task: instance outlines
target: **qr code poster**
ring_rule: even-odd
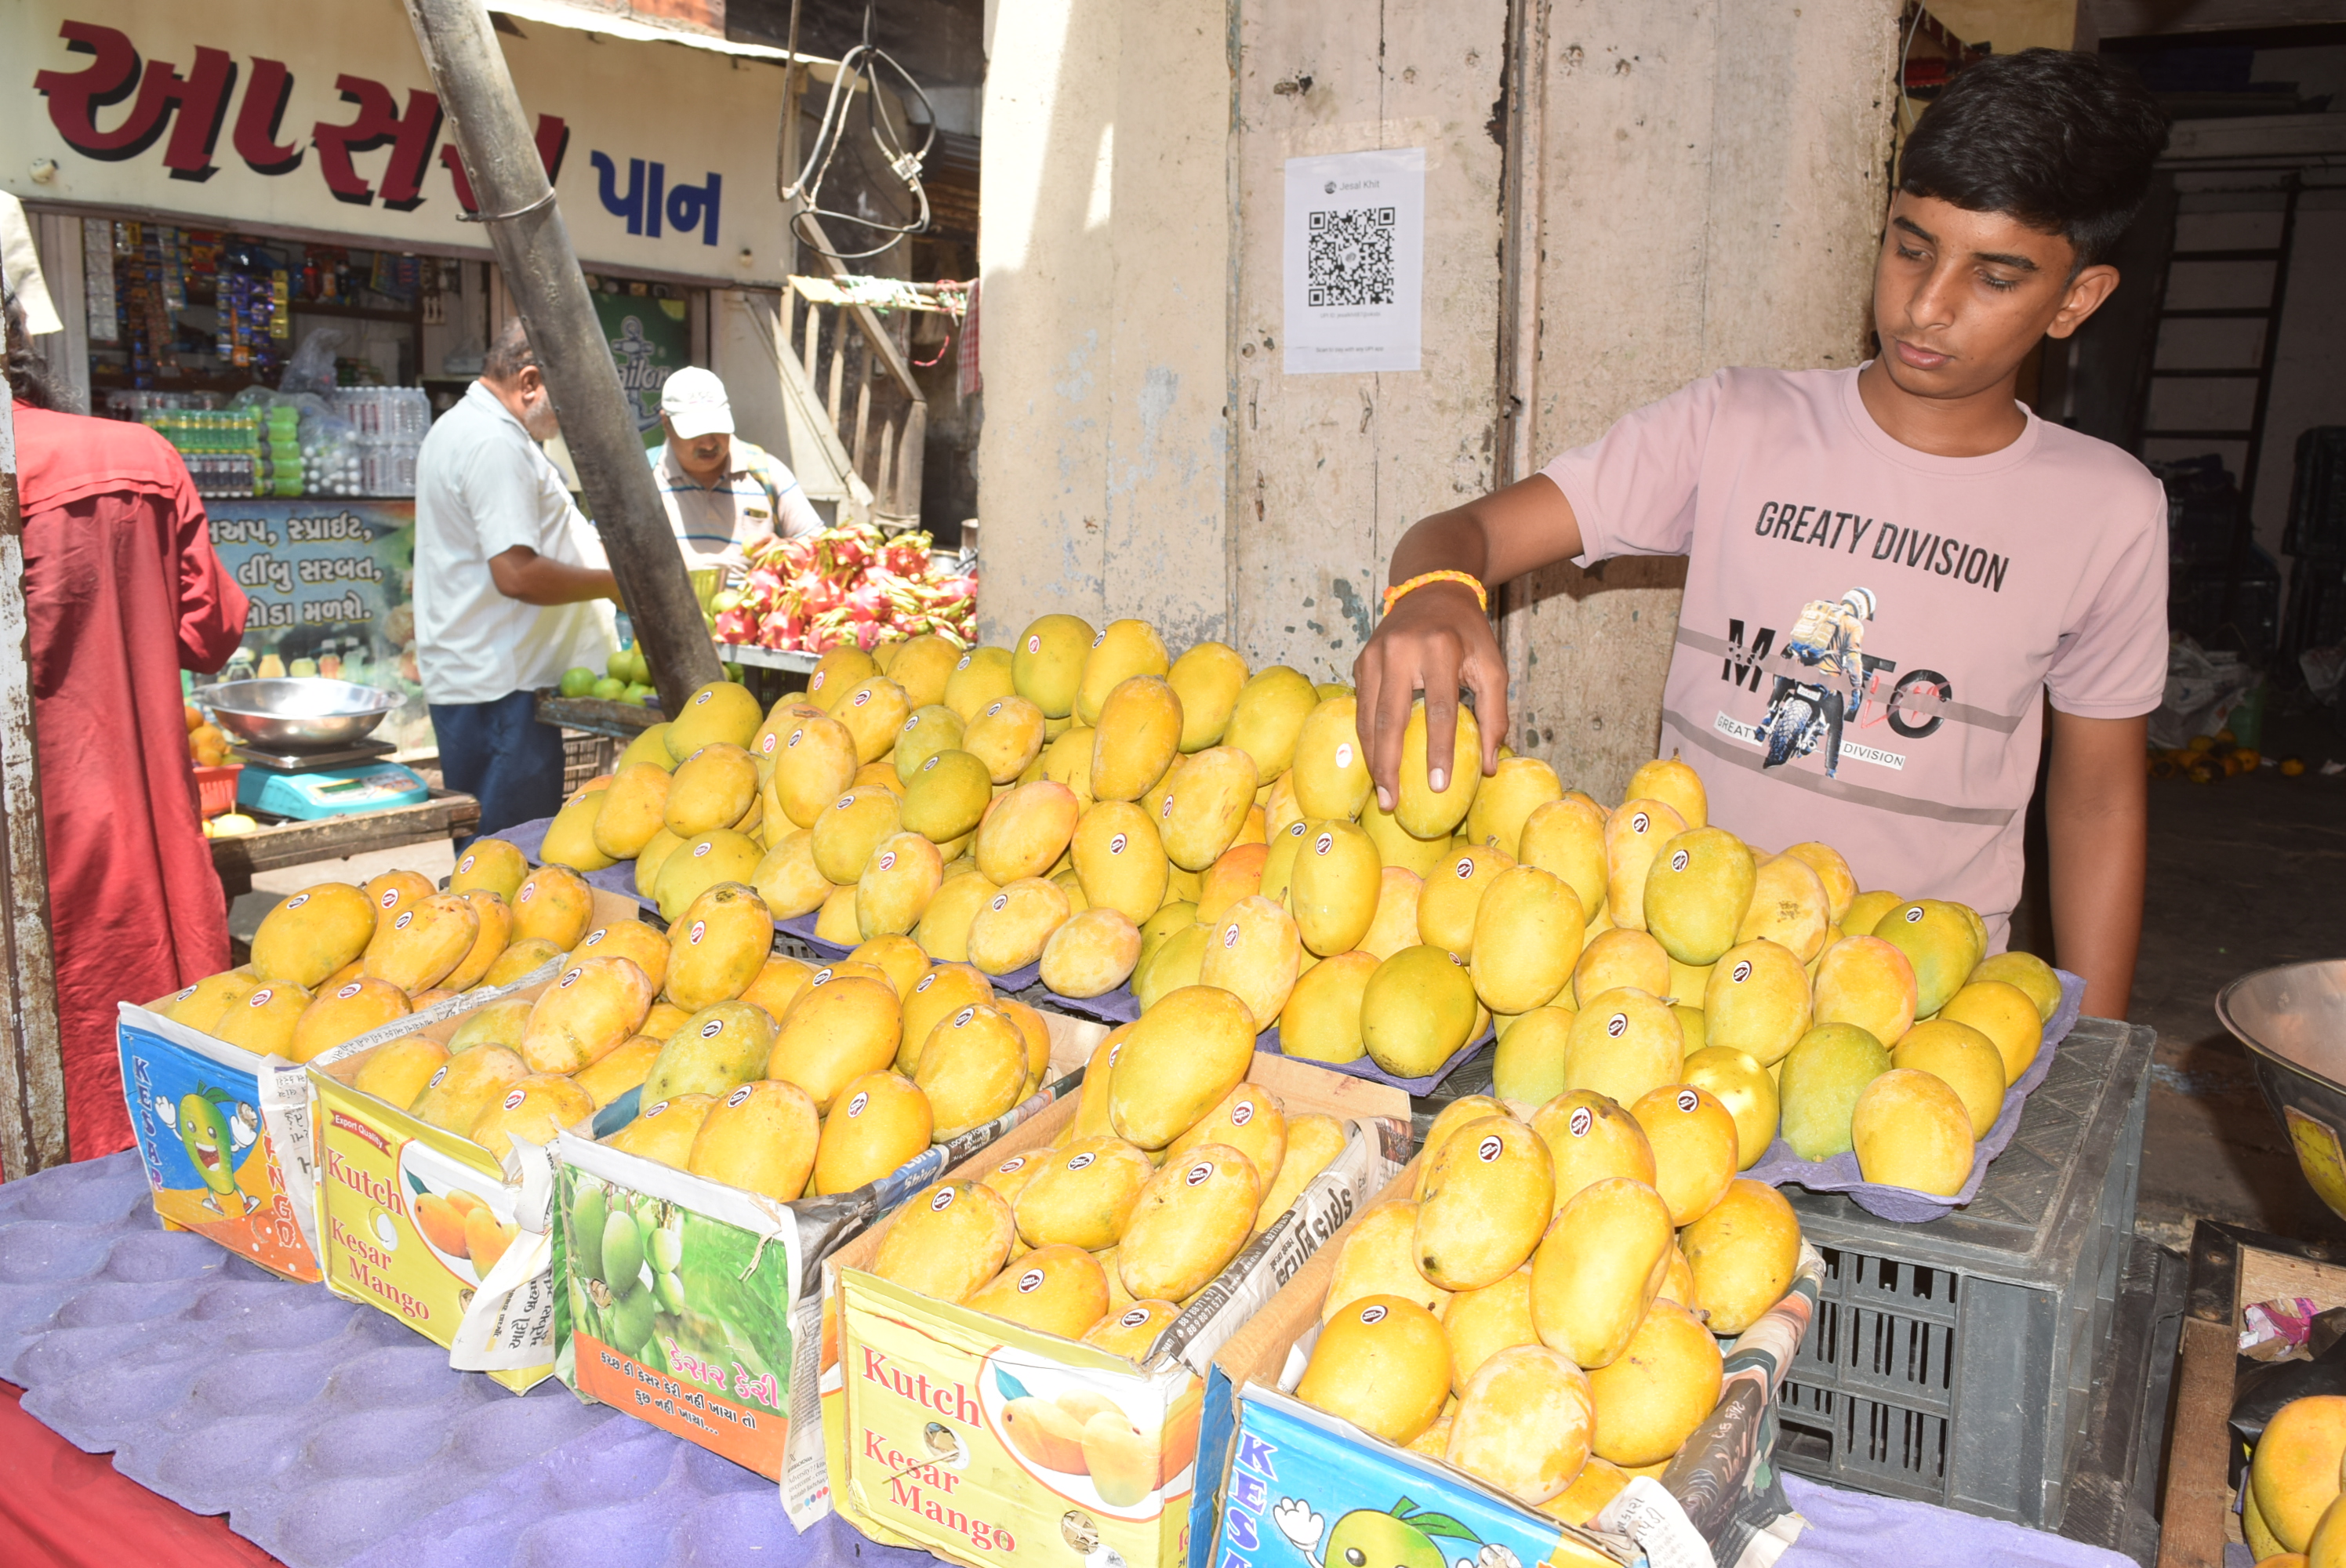
[[[1284,253],[1284,369],[1290,373],[1419,370],[1420,366],[1424,211],[1424,148],[1400,148],[1287,159],[1286,167]]]

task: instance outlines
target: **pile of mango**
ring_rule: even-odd
[[[303,1063],[358,1035],[471,990],[508,985],[562,953],[583,928],[589,904],[577,878],[557,869],[535,878],[516,849],[485,840],[471,854],[444,895],[422,873],[403,870],[383,873],[362,884],[319,883],[278,903],[258,929],[247,964],[218,973],[148,1005],[151,1011],[246,1050]],[[580,891],[515,900],[526,881],[547,885],[577,884]]]
[[[1781,1298],[1797,1273],[1801,1235],[1793,1209],[1773,1187],[1737,1176],[1738,1128],[1715,1097],[1683,1083],[1654,1090],[1627,1109],[1591,1090],[1561,1094],[1525,1121],[1484,1096],[1454,1102],[1434,1123],[1419,1158],[1414,1198],[1389,1199],[1364,1211],[1337,1255],[1317,1340],[1296,1393],[1383,1439],[1440,1458],[1573,1524],[1586,1523],[1636,1473],[1659,1473],[1717,1402],[1723,1377],[1719,1337],[1740,1334]]]
[[[2346,1461],[2346,1397],[2323,1395],[2300,1398],[2282,1406],[2267,1423],[2239,1487],[2243,1536],[2261,1568],[2336,1568],[2346,1563],[2346,1500],[2341,1499],[2341,1461]]]
[[[1093,1051],[1076,1112],[1049,1149],[1008,1156],[979,1180],[945,1180],[913,1196],[888,1226],[872,1271],[924,1295],[1140,1359],[1161,1330],[1342,1151],[1346,1133],[1336,1118],[1312,1112],[1288,1116],[1275,1095],[1246,1080],[1254,1054],[1254,1021],[1238,998],[1215,987],[1187,986],[1135,1022],[1113,1032]],[[1081,1450],[1081,1423],[1065,1410],[1020,1402],[1009,1410],[1011,1440],[1045,1468]]]

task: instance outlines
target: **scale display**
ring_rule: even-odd
[[[429,799],[429,788],[420,775],[396,763],[376,762],[362,766],[290,772],[248,763],[239,779],[238,799],[240,807],[278,816],[305,820],[424,802]]]

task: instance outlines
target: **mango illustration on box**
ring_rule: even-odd
[[[255,1198],[239,1189],[236,1156],[254,1144],[257,1135],[257,1117],[250,1105],[237,1105],[233,1117],[228,1114],[226,1091],[200,1085],[196,1092],[182,1096],[175,1109],[166,1097],[158,1096],[157,1108],[167,1121],[175,1122],[184,1150],[208,1192],[200,1206],[206,1210],[232,1218],[249,1215],[260,1206]],[[222,1206],[223,1198],[234,1201],[233,1214]]]
[[[1343,1514],[1326,1533],[1325,1551],[1319,1550],[1324,1520],[1307,1500],[1283,1498],[1270,1510],[1273,1525],[1311,1568],[1454,1568],[1440,1543],[1457,1540],[1475,1549],[1474,1555],[1457,1558],[1455,1568],[1521,1568],[1515,1553],[1504,1544],[1484,1543],[1467,1525],[1446,1514],[1420,1510],[1413,1499],[1402,1497],[1387,1512],[1359,1508]]]

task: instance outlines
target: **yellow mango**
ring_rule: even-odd
[[[1552,872],[1571,886],[1592,921],[1606,906],[1608,889],[1606,830],[1606,820],[1603,809],[1584,795],[1570,794],[1535,807],[1525,820],[1518,833],[1518,862]]]
[[[469,955],[479,935],[480,918],[471,902],[460,896],[434,894],[404,905],[377,934],[366,955],[362,972],[413,993],[437,985]]]
[[[916,709],[943,703],[948,682],[963,653],[959,647],[946,637],[932,633],[917,636],[898,646],[895,657],[884,673],[904,688],[908,699]]]
[[[1253,1084],[1239,1084],[1209,1113],[1165,1149],[1162,1164],[1177,1162],[1197,1148],[1210,1143],[1245,1154],[1255,1168],[1259,1184],[1267,1194],[1283,1165],[1287,1141],[1287,1122],[1275,1095]]]
[[[1249,753],[1225,745],[1198,751],[1171,774],[1155,820],[1169,861],[1193,872],[1205,871],[1232,844],[1245,822],[1260,779]]]
[[[565,952],[576,946],[591,924],[593,911],[592,889],[576,872],[558,865],[544,865],[534,871],[521,883],[513,901],[513,942],[541,939]]]
[[[1449,1349],[1440,1323],[1423,1307],[1398,1296],[1367,1296],[1325,1321],[1294,1394],[1304,1402],[1349,1421],[1387,1442],[1406,1446],[1434,1423],[1450,1391]]]
[[[1439,1311],[1450,1349],[1454,1393],[1462,1397],[1474,1374],[1494,1353],[1513,1346],[1539,1344],[1537,1330],[1531,1315],[1530,1296],[1531,1271],[1527,1263],[1490,1285],[1454,1294]]]
[[[352,1083],[354,1088],[405,1110],[414,1103],[437,1070],[448,1061],[451,1052],[437,1043],[419,1034],[387,1043],[368,1054]]]
[[[587,1095],[597,1110],[617,1101],[630,1090],[639,1088],[656,1064],[663,1042],[641,1033],[622,1044],[620,1047],[572,1075],[572,1081]]]
[[[686,1169],[699,1131],[717,1102],[714,1095],[684,1094],[648,1105],[634,1120],[600,1141],[607,1146],[681,1170]]]
[[[678,715],[668,722],[663,739],[671,756],[680,763],[713,741],[745,748],[763,718],[763,709],[743,685],[720,679],[705,684],[687,698]]]
[[[1824,948],[1831,927],[1830,899],[1818,874],[1805,860],[1786,854],[1770,857],[1759,866],[1748,908],[1734,933],[1737,943],[1765,938],[1787,948],[1804,964],[1814,960]]]
[[[944,846],[974,831],[993,798],[991,779],[984,762],[965,750],[949,749],[935,753],[920,763],[909,779],[898,809],[902,826]]]
[[[930,758],[960,748],[965,727],[953,710],[941,705],[916,706],[900,728],[888,761],[898,780],[909,791]]]
[[[1667,1206],[1654,1188],[1627,1178],[1610,1177],[1589,1184],[1564,1204],[1532,1258],[1532,1314],[1542,1341],[1586,1369],[1604,1368],[1627,1349],[1656,1298],[1675,1239]]]
[[[811,831],[798,829],[780,838],[760,858],[748,875],[748,884],[758,893],[774,921],[791,920],[820,910],[837,890],[815,866]]]
[[[1565,1093],[1566,1051],[1574,1014],[1568,1006],[1541,1006],[1515,1015],[1512,1023],[1504,1022],[1494,1059],[1494,1092],[1504,1099],[1539,1105]]]
[[[1019,1103],[1027,1075],[1027,1046],[1016,1023],[994,1006],[974,1003],[938,1023],[923,1047],[913,1080],[930,1101],[934,1119],[933,1139],[942,1143],[999,1117]]]
[[[1372,796],[1362,809],[1358,820],[1377,848],[1384,867],[1404,869],[1423,879],[1430,878],[1451,856],[1451,840],[1447,834],[1421,839],[1406,831],[1392,813],[1382,810]]]
[[[991,1278],[1004,1267],[1016,1237],[1011,1207],[997,1193],[975,1181],[954,1180],[933,1185],[908,1199],[888,1224],[871,1268],[873,1274],[934,1299],[958,1303]]]
[[[476,890],[493,891],[510,903],[529,870],[528,862],[516,847],[500,838],[475,839],[457,861],[447,891],[461,894]]]
[[[328,990],[321,987],[304,1008],[281,1054],[296,1063],[304,1063],[362,1034],[409,1015],[413,1008],[405,993],[385,981],[362,977]],[[257,985],[242,991],[241,997],[249,997]]]
[[[1363,830],[1348,820],[1331,819],[1310,823],[1294,853],[1287,897],[1303,945],[1321,957],[1352,951],[1365,938],[1377,911],[1382,885],[1382,869],[1374,845]]]
[[[913,708],[903,687],[886,676],[875,674],[855,684],[830,711],[830,716],[846,728],[854,741],[859,765],[869,765],[887,755]]]
[[[1439,947],[1421,945],[1404,949],[1380,963],[1364,988],[1362,1003],[1362,1032],[1366,1053],[1385,1071],[1405,1078],[1428,1074],[1471,1040],[1475,1028],[1477,1005],[1471,977],[1462,961]]]
[[[655,995],[644,972],[625,956],[586,958],[570,965],[534,1004],[519,1051],[534,1073],[567,1074],[591,1064],[640,1031]]]
[[[1483,893],[1474,921],[1470,970],[1478,997],[1495,1013],[1522,1013],[1545,1005],[1558,995],[1573,973],[1586,921],[1577,896],[1559,877],[1536,868],[1515,865],[1496,872]]]
[[[1119,1279],[1135,1299],[1184,1299],[1213,1280],[1245,1245],[1262,1196],[1262,1184],[1251,1161],[1239,1150],[1211,1143],[1193,1146],[1177,1159],[1169,1159],[1144,1186],[1117,1248]]]
[[[1824,1160],[1851,1149],[1851,1118],[1856,1101],[1868,1084],[1892,1068],[1891,1056],[1875,1036],[1859,1026],[1838,1023],[1820,1023],[1803,1035],[1783,1060],[1779,1080],[1780,1135],[1802,1160]]]
[[[903,1009],[892,987],[884,980],[849,975],[810,985],[793,1003],[775,1035],[763,1075],[796,1083],[810,1093],[818,1111],[826,1113],[847,1083],[890,1066],[897,1057]]]
[[[1476,920],[1485,891],[1511,864],[1496,849],[1464,847],[1428,874],[1418,899],[1419,935],[1423,942],[1456,954],[1463,962],[1473,959]]]
[[[1356,945],[1381,961],[1391,957],[1404,948],[1419,944],[1419,908],[1424,885],[1423,877],[1403,866],[1385,865],[1380,874],[1376,911],[1368,928]]]
[[[1658,1300],[1618,1356],[1588,1374],[1595,1415],[1595,1452],[1624,1466],[1660,1463],[1674,1456],[1717,1403],[1722,1381],[1722,1357],[1717,1341],[1683,1305]]]
[[[2267,1529],[2286,1551],[2305,1552],[2338,1492],[2342,1456],[2346,1456],[2346,1396],[2311,1395],[2289,1401],[2270,1418],[2251,1459],[2247,1485],[2254,1491],[2257,1509]]]
[[[536,1074],[512,1083],[504,1096],[488,1107],[474,1124],[466,1135],[501,1161],[516,1138],[540,1147],[552,1142],[557,1133],[576,1128],[590,1119],[597,1106],[587,1092],[565,1074]]]
[[[1874,929],[1873,935],[1897,948],[1912,966],[1916,989],[1915,1015],[1922,1018],[1937,1013],[1963,985],[1982,956],[1964,906],[1934,900],[1920,900],[1900,905],[1882,917]]]
[[[1682,1069],[1685,1082],[1713,1095],[1725,1107],[1736,1125],[1738,1149],[1736,1169],[1748,1170],[1762,1157],[1777,1135],[1780,1102],[1775,1080],[1764,1066],[1745,1053],[1728,1046],[1707,1046],[1688,1054]]]
[[[1789,949],[1764,938],[1732,946],[1714,965],[1700,997],[1708,1044],[1738,1050],[1763,1065],[1780,1060],[1813,1021],[1809,977],[1797,956]]]
[[[852,887],[858,881],[878,843],[901,830],[901,815],[897,799],[892,792],[875,786],[856,786],[841,795],[812,826],[811,850],[817,871],[834,886]]]
[[[1361,1020],[1362,996],[1380,962],[1373,953],[1358,951],[1333,955],[1300,975],[1280,1013],[1280,1052],[1285,1055],[1332,1064],[1357,1060],[1366,1052]]]
[[[2015,1083],[2034,1061],[2043,1043],[2043,1020],[2038,1003],[2018,985],[1993,979],[1974,979],[1957,991],[1938,1012],[1940,1020],[1970,1027],[1986,1037],[1996,1047],[2007,1084]],[[2057,981],[2054,993],[2057,1005]]]
[[[781,730],[772,766],[768,795],[790,824],[809,829],[851,788],[860,762],[854,737],[843,726],[824,713],[795,715],[791,723]]]
[[[963,1302],[966,1307],[1046,1333],[1070,1339],[1079,1337],[1106,1315],[1110,1296],[1099,1262],[1079,1247],[1051,1247],[1015,1258],[994,1278],[972,1292]],[[1008,1410],[1005,1419],[1015,1434],[1023,1410]]]
[[[1107,1119],[1117,1135],[1146,1150],[1163,1149],[1209,1114],[1245,1076],[1251,1063],[1257,1028],[1245,1003],[1229,992],[1203,984],[1170,992],[1143,1013],[1121,1044],[1110,1074]]]
[[[1861,1173],[1867,1181],[1948,1196],[1959,1192],[1971,1176],[1975,1151],[1969,1114],[1961,1097],[1944,1081],[1923,1071],[1893,1068],[1870,1081],[1860,1093],[1851,1112],[1851,1142],[1857,1154]]]
[[[1245,1004],[1259,1032],[1271,1026],[1292,990],[1299,973],[1301,948],[1294,919],[1282,908],[1258,895],[1238,901],[1209,932],[1200,963],[1199,983],[1230,992]]]
[[[1518,1344],[1501,1349],[1487,1358],[1464,1387],[1444,1451],[1446,1461],[1524,1502],[1535,1506],[1559,1495],[1584,1468],[1595,1433],[1595,1410],[1589,1377],[1563,1354],[1538,1344]]]
[[[1096,1252],[1118,1244],[1145,1188],[1157,1173],[1147,1153],[1112,1135],[1076,1139],[1038,1155],[1018,1189],[1012,1207],[1021,1237],[1029,1246],[1071,1245]]]
[[[1994,1041],[1968,1024],[1943,1017],[1917,1023],[1900,1040],[1892,1054],[1892,1066],[1930,1073],[1953,1087],[1965,1107],[1974,1138],[1984,1138],[2000,1115],[2008,1084],[2004,1061]]]
[[[1460,705],[1454,711],[1454,745],[1449,758],[1429,758],[1430,746],[1424,700],[1414,700],[1402,736],[1394,819],[1412,836],[1425,839],[1454,832],[1465,819],[1482,784],[1482,743],[1478,723],[1472,709]],[[1431,776],[1435,771],[1444,775],[1438,789]]]
[[[1494,774],[1482,783],[1464,823],[1463,835],[1473,844],[1491,848],[1518,860],[1522,831],[1531,814],[1541,806],[1563,799],[1564,790],[1552,768],[1536,759],[1509,755],[1501,761]]]
[[[948,876],[932,900],[913,936],[939,962],[967,962],[969,934],[975,917],[1001,890],[974,870],[966,875]]]
[[[494,963],[508,948],[513,928],[513,910],[499,894],[484,888],[450,896],[461,897],[473,910],[476,919],[475,938],[467,953],[439,983],[444,988],[457,992],[469,990],[482,982]]]
[[[285,1056],[292,1047],[298,1024],[313,999],[308,990],[291,981],[269,981],[257,987],[239,1003],[226,1008],[212,1032],[216,1038],[258,1054]]]
[[[1655,1162],[1654,1187],[1669,1207],[1673,1226],[1686,1227],[1709,1211],[1727,1192],[1739,1168],[1741,1135],[1732,1115],[1717,1097],[1691,1084],[1678,1083],[1652,1089],[1629,1108],[1644,1131]]]
[[[1345,1147],[1348,1135],[1344,1124],[1323,1113],[1304,1113],[1285,1119],[1283,1149],[1277,1174],[1266,1185],[1265,1195],[1255,1217],[1254,1230],[1258,1235],[1288,1212],[1306,1186],[1331,1164]]]
[[[1844,857],[1827,844],[1811,840],[1791,845],[1781,853],[1804,862],[1816,873],[1826,894],[1828,921],[1838,926],[1850,912],[1858,892],[1855,879]]]
[[[805,1193],[815,1159],[821,1129],[812,1102],[801,1087],[786,1082],[760,1080],[739,1084],[709,1110],[695,1136],[684,1167],[692,1174],[783,1202],[794,1201]]]
[[[1129,977],[1139,957],[1140,932],[1127,916],[1115,909],[1100,908],[1077,912],[1049,936],[1040,958],[1042,981],[1056,995],[1076,998],[1096,997],[1116,989]]]
[[[1120,1311],[1113,1311],[1082,1337],[1085,1342],[1133,1360],[1137,1364],[1145,1359],[1165,1329],[1178,1317],[1180,1309],[1175,1303],[1161,1301],[1136,1301]],[[1111,1271],[1109,1280],[1112,1288],[1118,1283]]]
[[[931,1032],[941,1022],[969,1004],[993,1004],[995,993],[984,974],[964,962],[941,962],[929,969],[902,998],[902,1041],[895,1063],[896,1072],[908,1075],[917,1069],[920,1051]]]
[[[540,857],[546,864],[567,867],[581,872],[604,869],[616,862],[597,846],[593,833],[607,789],[588,788],[571,799],[555,815],[541,843]]]
[[[1350,694],[1323,699],[1310,711],[1297,735],[1290,765],[1292,794],[1300,819],[1318,821],[1355,819],[1369,797],[1371,783],[1357,732],[1357,700]]]
[[[1645,762],[1633,774],[1624,795],[1625,800],[1655,799],[1672,808],[1690,830],[1708,826],[1708,794],[1696,770],[1676,756]]]
[[[1581,1089],[1560,1094],[1535,1112],[1529,1124],[1548,1145],[1553,1170],[1554,1210],[1556,1214],[1584,1188],[1607,1178],[1623,1178],[1651,1187],[1658,1170],[1654,1154],[1639,1123],[1624,1108],[1605,1095]]]
[[[1047,737],[1048,721],[1038,707],[1020,695],[995,698],[965,725],[961,748],[980,760],[994,785],[1007,784],[1021,779],[1039,759]]]
[[[1178,753],[1183,718],[1179,697],[1166,681],[1151,674],[1125,679],[1107,695],[1092,741],[1087,784],[1096,799],[1129,801],[1137,799],[1162,779]]]
[[[1676,809],[1662,801],[1632,797],[1606,821],[1605,840],[1608,864],[1606,911],[1617,928],[1631,930],[1646,930],[1644,894],[1651,866],[1668,841],[1688,830]]]
[[[1071,917],[1070,904],[1065,891],[1045,879],[1028,876],[1003,885],[974,912],[966,940],[967,961],[989,975],[1005,975],[1038,961],[1051,935]]]
[[[1691,1277],[1693,1298],[1681,1304],[1704,1314],[1705,1325],[1715,1336],[1740,1334],[1781,1298],[1793,1283],[1802,1241],[1798,1218],[1789,1203],[1773,1186],[1739,1176],[1708,1212],[1687,1227],[1680,1241]]]
[[[1567,1089],[1592,1089],[1624,1105],[1633,1105],[1651,1089],[1678,1082],[1685,1054],[1682,1027],[1667,1004],[1646,992],[1632,987],[1617,987],[1589,997],[1574,1019],[1566,1045],[1565,1082]]]
[[[1670,958],[1657,940],[1646,932],[1614,928],[1586,941],[1576,963],[1572,983],[1572,996],[1577,1007],[1586,1008],[1593,997],[1613,989],[1629,986],[1658,997],[1670,994]]]
[[[416,1118],[462,1136],[468,1136],[473,1125],[515,1084],[530,1075],[531,1068],[518,1054],[498,1046],[484,1046],[452,1056],[433,1073],[409,1109]]]
[[[1043,616],[1029,625],[1013,646],[1012,679],[1018,695],[1035,705],[1046,718],[1060,718],[1071,716],[1095,636],[1093,628],[1078,617],[1062,613]]]
[[[1821,955],[1813,982],[1813,1023],[1850,1023],[1863,1030],[1885,1045],[1894,1044],[1911,1026],[1918,1013],[1919,996],[1914,972],[1904,952],[1882,938],[1853,935],[1834,943]]]
[[[683,841],[668,832],[664,825],[656,830],[636,857],[633,880],[638,894],[642,898],[655,900],[658,875],[668,858]]]
[[[1461,1125],[1424,1164],[1414,1236],[1414,1256],[1421,1272],[1432,1282],[1452,1291],[1476,1289],[1494,1283],[1520,1268],[1537,1246],[1552,1215],[1553,1166],[1544,1141],[1525,1124],[1497,1115]]]
[[[362,956],[374,935],[377,923],[374,903],[362,889],[349,883],[323,882],[306,889],[275,905],[263,919],[251,942],[251,972],[258,980],[286,980],[306,988],[316,988],[341,969]],[[489,840],[479,840],[467,856],[477,860]]]
[[[859,932],[866,941],[883,935],[901,935],[913,931],[942,883],[943,863],[935,845],[917,832],[900,832],[879,841],[855,889],[855,910]]]
[[[1180,750],[1190,754],[1221,743],[1239,694],[1249,680],[1249,670],[1242,657],[1224,644],[1206,641],[1193,646],[1170,665],[1166,679],[1182,701],[1183,719]]]
[[[2063,990],[2057,974],[2043,959],[2025,952],[2011,951],[1985,957],[1974,967],[1965,985],[1996,981],[2013,985],[2026,994],[2035,1005],[2040,1023],[2048,1023],[2060,1006]]]
[[[1239,690],[1219,745],[1246,753],[1252,759],[1259,779],[1266,783],[1290,769],[1303,725],[1320,701],[1310,682],[1290,667],[1273,664],[1255,673]]]
[[[1407,1199],[1386,1199],[1363,1211],[1352,1225],[1340,1247],[1321,1315],[1323,1324],[1357,1300],[1382,1296],[1398,1296],[1433,1312],[1443,1311],[1452,1293],[1424,1278],[1416,1262],[1417,1203]]]
[[[1108,801],[1091,807],[1076,823],[1069,847],[1074,868],[1090,906],[1117,910],[1137,927],[1163,906],[1169,867],[1155,826],[1142,809],[1128,801]]]
[[[1689,965],[1709,966],[1733,945],[1753,895],[1757,871],[1751,850],[1724,828],[1693,828],[1667,840],[1650,864],[1644,891],[1645,928],[1674,960]]]
[[[995,800],[977,828],[972,852],[980,873],[1005,887],[1020,879],[1046,877],[1069,846],[1081,809],[1071,789],[1046,779],[1015,786]]]

